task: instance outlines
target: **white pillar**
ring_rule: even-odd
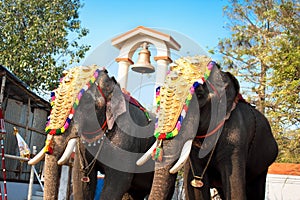
[[[168,68],[169,63],[172,62],[171,59],[167,58],[168,59],[155,59],[157,63],[156,72],[156,79],[154,91],[154,96],[153,103],[154,109],[156,105],[156,88],[163,85],[164,82],[167,74]]]
[[[129,66],[133,63],[129,61],[131,60],[128,61],[122,60],[118,62],[119,67],[118,70],[118,75],[117,80],[119,83],[121,88],[125,88],[126,90],[127,86],[128,76],[128,72]]]
[[[159,86],[163,85],[167,72],[169,63],[170,63],[170,60],[168,59],[158,59],[160,60],[156,60],[157,64],[156,73],[156,78],[155,89]]]
[[[61,169],[61,174],[59,188],[58,196],[58,200],[64,200],[69,199],[69,194],[71,179],[70,181],[71,175],[71,170],[69,166],[65,165],[63,165]]]

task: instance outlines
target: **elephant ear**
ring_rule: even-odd
[[[215,65],[212,69],[207,81],[211,88],[213,85],[213,89],[216,96],[217,94],[219,97],[225,94],[225,88],[227,87],[228,81],[226,81],[224,80],[224,76],[221,70],[219,65],[217,64],[215,64]]]
[[[233,76],[235,75],[233,75],[229,72],[225,72],[226,76],[230,79],[232,85],[232,89],[234,92],[236,96],[239,92],[240,88],[240,86],[238,80]]]
[[[227,72],[224,73],[227,79],[226,81],[227,83],[225,90],[226,90],[227,104],[227,114],[232,111],[235,107],[236,99],[238,95],[240,90],[240,86],[238,81],[231,73]]]
[[[230,73],[221,71],[221,70],[220,66],[216,64],[213,68],[211,72],[207,82],[209,83],[210,87],[212,87],[214,99],[217,99],[218,104],[222,106],[224,106],[226,114],[227,115],[229,115],[231,111],[235,108],[236,98],[239,93],[240,86],[236,78]]]
[[[112,93],[112,97],[110,99],[107,103],[106,114],[108,129],[112,129],[116,119],[121,115],[126,112],[126,105],[125,98],[119,86],[120,85],[116,85]]]

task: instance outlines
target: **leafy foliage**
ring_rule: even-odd
[[[300,142],[299,144],[300,138],[300,131],[299,129],[295,131],[290,131],[284,134],[280,134],[276,135],[276,139],[280,148],[280,152],[277,158],[277,162],[281,162],[300,163]]]
[[[286,0],[282,1],[276,0],[247,0],[243,1],[231,0],[229,6],[224,7],[224,12],[228,19],[227,27],[231,33],[231,37],[220,39],[217,51],[223,55],[223,65],[227,66],[238,76],[242,83],[241,87],[247,94],[251,103],[256,104],[258,109],[268,117],[271,123],[273,131],[276,135],[280,147],[280,154],[278,158],[282,160],[282,155],[291,156],[289,160],[300,162],[299,154],[286,154],[288,148],[293,148],[294,141],[299,142],[299,137],[293,136],[291,138],[290,132],[294,130],[298,131],[300,126],[300,95],[300,6],[299,1],[293,0]],[[299,146],[294,147],[299,151]]]
[[[0,63],[8,68],[18,77],[27,84],[30,88],[38,91],[55,89],[58,83],[58,78],[67,65],[77,62],[84,57],[85,52],[90,48],[86,45],[79,45],[78,40],[87,35],[89,30],[81,27],[78,10],[82,7],[79,0],[54,0],[50,1],[46,0],[19,1],[11,0],[0,1]]]

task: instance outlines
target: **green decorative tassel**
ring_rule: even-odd
[[[148,112],[148,111],[145,110],[144,112],[146,117],[149,123],[151,120],[150,116]]]
[[[157,147],[153,150],[152,155],[152,159],[156,161],[161,162],[163,158],[163,154],[162,141],[164,140],[159,140],[158,143]]]

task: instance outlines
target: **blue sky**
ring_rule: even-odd
[[[225,18],[223,15],[222,8],[228,2],[225,0],[109,0],[84,0],[84,7],[80,11],[80,18],[82,25],[90,30],[89,35],[85,38],[82,41],[91,45],[92,47],[88,53],[94,50],[99,45],[107,40],[112,38],[120,34],[128,31],[140,25],[151,28],[160,28],[174,30],[189,37],[199,44],[203,49],[212,48],[216,46],[218,42],[218,38],[222,38],[228,33],[224,27],[225,23]]]
[[[88,28],[90,32],[87,37],[83,38],[80,42],[91,45],[91,49],[87,53],[85,58],[82,62],[83,65],[92,64],[97,60],[95,64],[107,66],[109,73],[116,76],[117,66],[108,67],[118,54],[118,50],[110,45],[110,40],[118,35],[140,26],[162,30],[163,33],[165,29],[177,41],[176,35],[183,35],[196,44],[205,51],[213,48],[217,46],[219,38],[223,38],[230,33],[224,28],[226,19],[223,15],[223,6],[227,4],[227,0],[141,0],[137,1],[133,0],[112,0],[108,1],[100,0],[84,0],[84,7],[80,11],[79,15],[83,27]],[[140,79],[134,81],[135,88],[131,88],[129,83],[129,91],[133,92],[138,99],[140,99],[140,94],[145,92],[135,87],[142,83],[146,86],[147,79],[152,80],[150,76],[145,76]],[[184,51],[198,52],[197,48],[188,45]],[[218,56],[212,56],[215,60]],[[135,73],[134,78],[139,77]],[[129,74],[129,82],[131,78]]]

